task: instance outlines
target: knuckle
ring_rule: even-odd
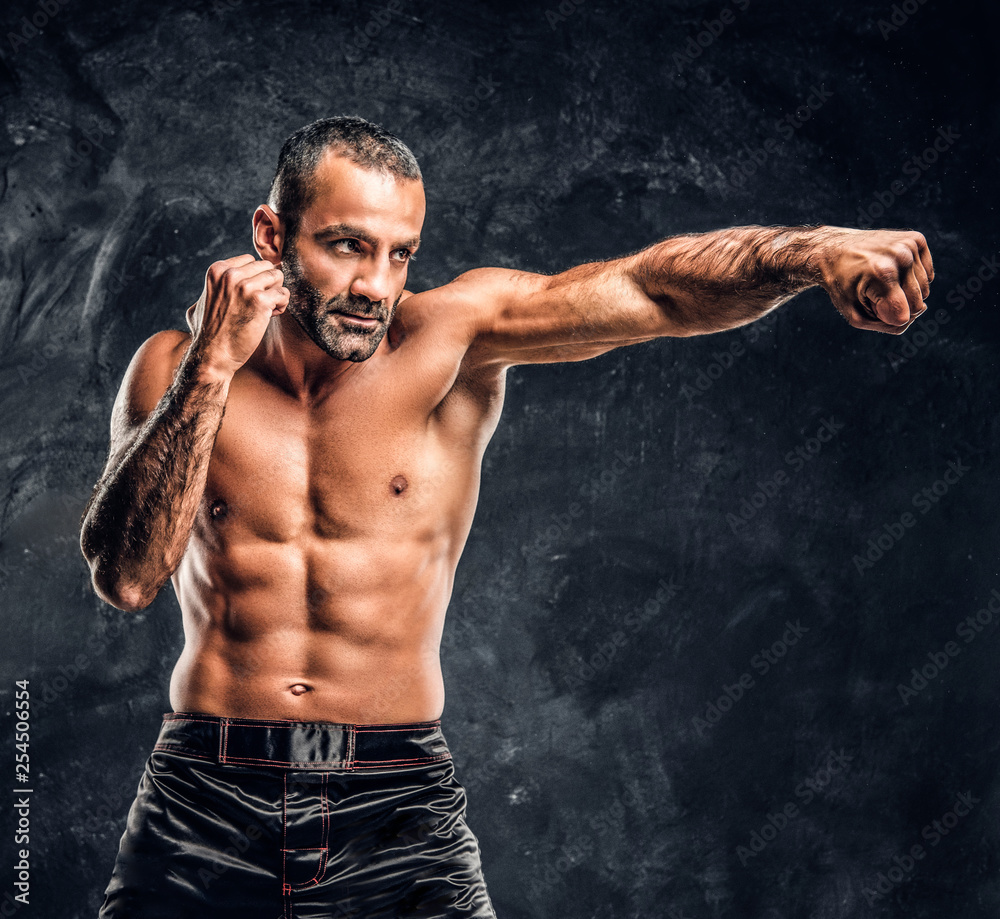
[[[910,267],[914,261],[914,251],[905,243],[899,243],[893,247],[893,252],[897,263],[904,267]]]
[[[897,281],[899,272],[896,263],[890,260],[884,260],[880,259],[873,264],[872,269],[872,274],[875,279],[880,282],[887,285],[893,284]]]

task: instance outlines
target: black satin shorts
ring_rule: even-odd
[[[365,725],[218,718],[201,714],[169,713],[143,773],[99,919],[407,919],[495,918],[482,873],[478,843],[465,821],[466,795],[458,781],[440,723]]]

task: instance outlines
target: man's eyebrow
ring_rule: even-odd
[[[345,224],[332,224],[317,230],[314,234],[316,238],[339,238],[350,237],[358,239],[373,247],[377,246],[378,240],[361,227]],[[405,248],[416,249],[421,243],[420,237],[416,236],[398,243],[392,248]]]

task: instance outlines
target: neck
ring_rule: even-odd
[[[314,343],[290,314],[284,313],[272,318],[263,338],[251,360],[256,370],[274,381],[292,395],[300,399],[312,399],[326,394],[330,389],[360,370],[366,362],[353,362],[334,358]]]

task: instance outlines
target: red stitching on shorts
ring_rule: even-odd
[[[286,855],[287,849],[287,773],[283,773],[282,821],[283,826],[282,847],[282,884],[283,894],[287,895],[291,893],[291,888],[287,881],[287,859]]]
[[[311,722],[280,720],[240,719],[190,716],[185,713],[167,713],[163,717],[169,722],[210,724],[219,727],[218,747],[215,757],[183,744],[158,742],[153,749],[162,752],[175,752],[201,760],[231,765],[266,766],[309,769],[314,771],[336,769],[377,768],[383,766],[441,762],[452,758],[450,752],[434,756],[376,760],[357,760],[357,734],[406,733],[421,728],[438,729],[440,721],[414,723],[406,725],[398,724],[392,727],[377,725],[356,725],[327,722]],[[312,761],[292,761],[244,756],[229,756],[228,743],[231,725],[242,727],[262,726],[268,729],[288,729],[300,726],[330,725],[347,734],[347,750],[344,759]]]
[[[452,758],[450,753],[442,754],[436,756],[405,759],[372,760],[352,761],[285,761],[270,759],[261,759],[245,757],[227,757],[223,760],[177,745],[169,745],[158,743],[153,748],[155,752],[176,753],[209,762],[219,762],[224,765],[271,765],[276,767],[285,766],[320,772],[323,768],[332,769],[346,769],[377,768],[384,765],[404,765],[445,761]]]
[[[396,764],[432,763],[451,759],[451,753],[430,757],[424,757],[409,759],[370,760],[356,761],[350,764],[345,761],[297,761],[293,762],[268,759],[258,759],[235,757],[228,757],[221,765],[272,765],[276,767],[286,766],[311,771],[368,768]],[[178,753],[208,762],[219,762],[217,758],[204,755],[175,746],[156,745],[153,751]]]
[[[392,723],[388,725],[365,723],[359,724],[319,721],[311,721],[284,719],[245,719],[206,715],[201,713],[169,712],[163,714],[164,720],[175,721],[199,721],[203,723],[218,723],[223,720],[247,725],[264,724],[283,726],[296,724],[319,725],[335,725],[341,727],[353,727],[364,730],[404,730],[408,728],[426,726],[438,726],[442,723],[440,719],[422,722],[402,723]]]
[[[432,728],[430,727],[440,726],[440,721],[434,722],[426,722],[416,723],[395,727],[384,727],[377,725],[358,725],[354,726],[356,731],[361,732],[370,732],[381,733],[411,731],[418,728],[425,727]]]
[[[430,763],[451,760],[451,753],[436,756],[411,759],[377,760],[367,760],[354,763],[352,769],[374,768],[378,768],[384,765],[405,765]]]
[[[324,849],[328,849],[329,843],[329,831],[331,823],[331,819],[328,795],[328,774],[324,774],[321,781],[322,797],[323,829],[322,845]]]
[[[312,879],[304,884],[298,885],[296,889],[301,890],[319,884],[325,874],[328,855],[329,816],[328,809],[327,784],[328,774],[324,773],[321,777],[321,786],[320,790],[321,800],[321,814],[322,824],[321,837],[322,843],[320,847],[302,847],[306,851],[322,851],[317,869]]]
[[[226,718],[230,723],[253,727],[254,726],[267,726],[288,727],[298,725],[307,725],[311,726],[320,725],[328,725],[339,728],[348,727],[346,724],[331,722],[304,721],[300,720],[260,719],[250,719]]]
[[[236,765],[244,764],[248,765],[267,764],[278,766],[287,766],[315,771],[320,771],[314,767],[328,766],[334,768],[342,768],[346,767],[346,761],[289,761],[232,756],[227,758],[223,764]]]
[[[304,890],[310,887],[318,886],[321,881],[326,869],[326,865],[328,857],[328,850],[320,847],[304,847],[297,849],[283,850],[283,860],[288,851],[299,852],[313,851],[322,853],[320,857],[319,865],[313,878],[306,882],[296,885],[287,885],[287,892],[290,893]]]
[[[313,886],[318,886],[324,875],[326,870],[326,863],[328,855],[328,849],[322,849],[321,851],[320,862],[316,873],[311,881],[304,885],[300,889]]]

